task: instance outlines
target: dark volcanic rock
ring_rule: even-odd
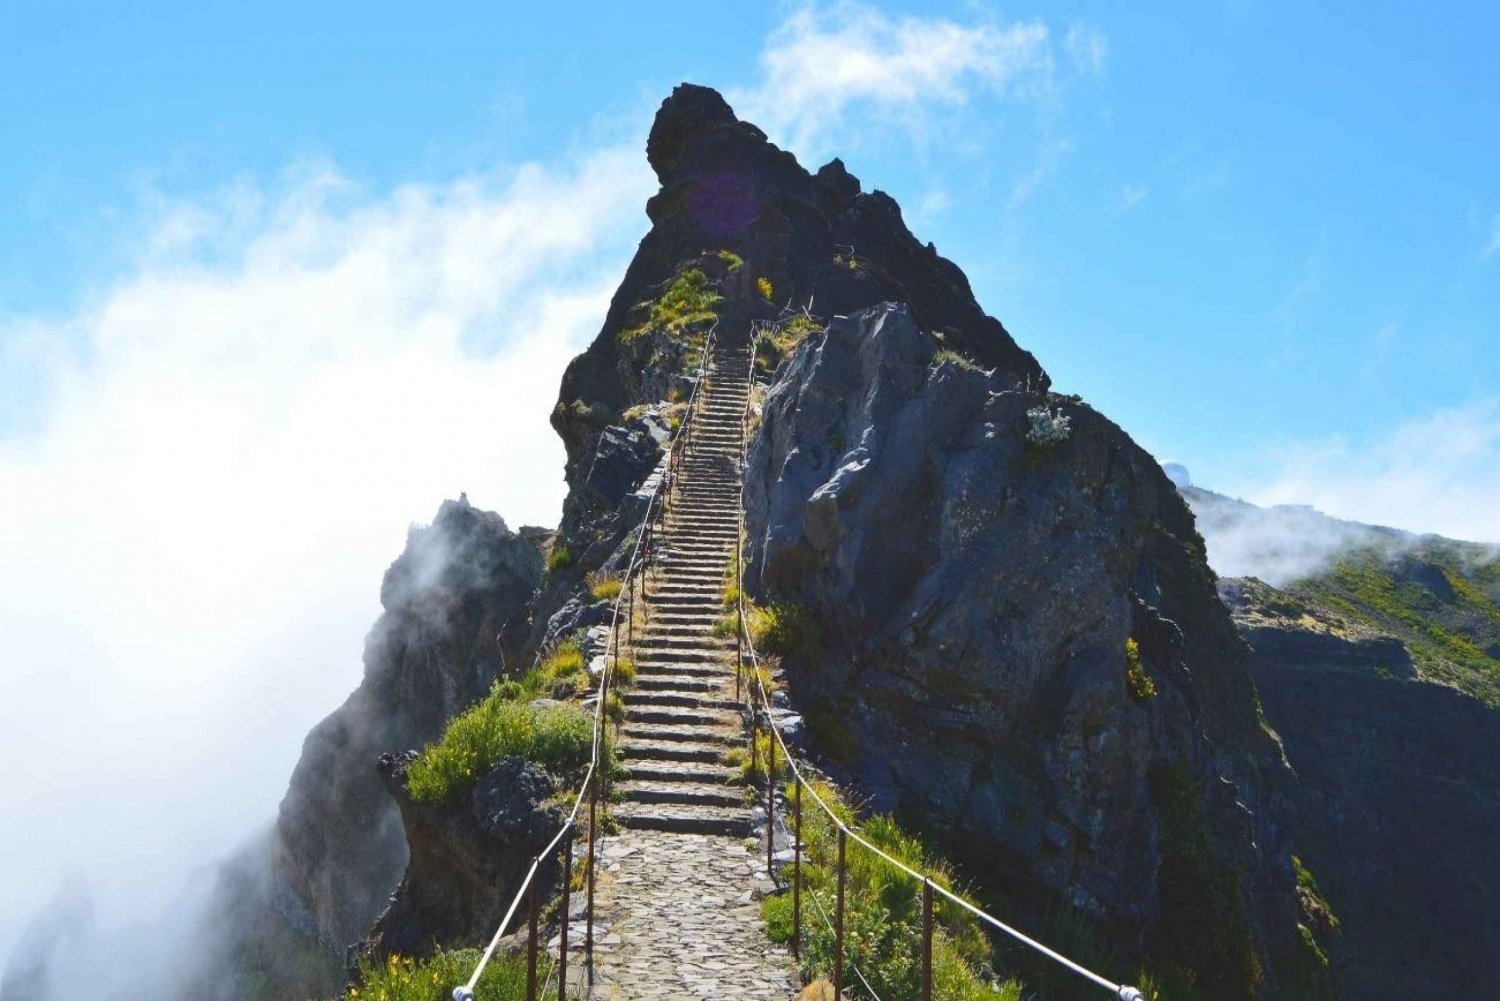
[[[1348,998],[1377,1000],[1422,997],[1477,1001],[1492,994],[1487,963],[1500,952],[1500,857],[1494,841],[1500,830],[1500,712],[1455,689],[1419,680],[1406,646],[1399,640],[1309,615],[1300,600],[1255,581],[1224,580],[1219,587],[1254,652],[1252,663],[1267,718],[1281,735],[1299,779],[1297,833],[1301,852],[1343,925],[1337,959]]]
[[[704,250],[727,249],[743,257],[744,267],[720,281],[727,300],[720,334],[743,342],[750,315],[772,315],[781,304],[811,305],[821,315],[845,313],[889,299],[905,301],[925,328],[942,331],[949,344],[1022,383],[1045,389],[1046,377],[1030,354],[1018,348],[1001,324],[981,311],[961,270],[910,234],[893,199],[881,192],[861,193],[861,184],[836,160],[811,175],[791,154],[770,143],[759,128],[738,120],[720,95],[707,88],[685,84],[676,88],[659,110],[648,141],[648,156],[663,186],[647,205],[652,224],[612,301],[599,336],[567,369],[552,420],[568,449],[568,484],[575,487],[585,474],[598,435],[624,408],[658,398],[638,396],[639,367],[626,364],[617,338],[633,305],[654,297],[684,262],[695,261]],[[756,277],[766,277],[775,288],[775,307],[750,294]],[[852,247],[861,264],[855,269],[836,263],[834,257]]]
[[[535,545],[511,532],[499,516],[473,508],[466,500],[444,502],[430,528],[413,528],[405,550],[386,573],[380,594],[385,611],[366,640],[364,681],[342,706],[310,732],[281,808],[273,850],[274,868],[286,892],[284,908],[293,924],[308,926],[326,946],[339,950],[363,937],[401,877],[407,848],[396,806],[383,788],[375,765],[378,755],[393,748],[419,747],[438,737],[447,719],[482,695],[501,670],[505,654],[497,639],[504,625],[524,608],[543,576],[542,555]]]
[[[416,754],[382,755],[379,765],[388,790],[399,806],[410,850],[410,859],[400,885],[375,926],[365,947],[376,957],[422,955],[445,945],[467,945],[486,940],[503,916],[532,861],[562,825],[561,810],[543,805],[557,790],[547,771],[519,757],[506,757],[480,779],[470,793],[456,803],[414,803],[406,789],[406,771]],[[554,865],[540,871],[542,900],[554,890],[558,878]]]
[[[1251,997],[1259,951],[1268,987],[1286,986],[1297,945],[1297,909],[1285,836],[1276,823],[1275,800],[1292,781],[1275,741],[1260,725],[1244,646],[1219,602],[1190,513],[1155,461],[1109,421],[1072,399],[1025,391],[1010,374],[933,358],[940,346],[907,306],[888,304],[833,321],[824,334],[813,334],[777,373],[746,469],[750,588],[762,596],[804,604],[821,627],[822,657],[788,666],[793,698],[808,711],[813,744],[834,725],[860,752],[845,766],[877,808],[896,810],[947,836],[974,871],[1012,891],[1030,890],[1094,914],[1158,959],[1193,967],[1206,997]],[[1067,439],[1046,445],[1027,440],[1037,406],[1069,421]],[[1126,642],[1133,636],[1158,695],[1140,699],[1127,682]],[[1209,843],[1192,841],[1200,812],[1209,826]],[[1202,908],[1184,929],[1184,899]]]

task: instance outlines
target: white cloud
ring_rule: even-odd
[[[1069,27],[1064,40],[1064,46],[1075,66],[1081,73],[1094,77],[1101,77],[1104,73],[1108,49],[1107,39],[1099,30],[1085,23],[1075,23]]]
[[[1500,215],[1497,215],[1492,224],[1492,230],[1489,242],[1483,254],[1484,257],[1488,257],[1500,249]]]
[[[143,231],[138,265],[75,316],[55,323],[25,319],[0,328],[8,381],[27,385],[28,411],[0,437],[0,664],[0,745],[20,755],[0,789],[0,856],[7,906],[0,908],[0,962],[28,912],[47,898],[64,870],[82,871],[107,908],[126,900],[135,919],[178,890],[183,867],[212,859],[273,814],[307,727],[339,703],[359,678],[362,638],[377,612],[381,573],[402,546],[407,526],[462,490],[512,523],[557,521],[563,452],[547,421],[562,367],[593,336],[643,220],[639,208],[653,186],[634,145],[597,152],[565,170],[528,165],[505,174],[368,194],[324,164],[301,165],[270,191],[241,180],[213,200],[160,199]]]
[[[1130,184],[1123,184],[1120,190],[1120,198],[1113,210],[1115,214],[1122,214],[1131,210],[1143,201],[1149,195],[1149,188],[1143,185],[1139,186]]]
[[[1013,204],[1021,204],[1029,200],[1036,192],[1047,178],[1056,171],[1071,148],[1071,143],[1064,139],[1055,139],[1043,143],[1037,152],[1036,158],[1032,168],[1017,181],[1012,190],[1011,200]]]
[[[1490,398],[1404,422],[1386,436],[1357,446],[1339,438],[1289,445],[1268,457],[1269,475],[1223,484],[1223,490],[1259,504],[1309,504],[1334,517],[1481,542],[1500,542],[1500,399]]]
[[[857,118],[860,130],[869,131],[872,119],[913,132],[922,131],[924,116],[941,106],[962,106],[978,93],[1023,97],[1046,93],[1050,89],[1053,63],[1047,28],[1037,21],[1002,24],[989,20],[961,23],[942,18],[894,17],[869,7],[848,3],[825,7],[809,6],[797,10],[768,38],[761,52],[762,80],[755,88],[728,95],[740,115],[765,128],[776,140],[815,160],[848,120]]]

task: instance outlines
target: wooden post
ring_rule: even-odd
[[[800,944],[801,884],[800,867],[802,842],[801,838],[802,824],[802,808],[801,781],[794,782],[794,832],[793,917],[794,931],[792,942],[792,956],[800,960]]]
[[[536,1001],[537,993],[538,910],[538,895],[537,882],[533,881],[529,889],[529,917],[526,1001]],[[540,870],[533,875],[540,880]]]
[[[842,998],[843,969],[844,959],[844,921],[846,868],[845,864],[846,852],[846,831],[840,826],[838,837],[837,868],[837,885],[835,939],[834,998]]]
[[[566,996],[570,900],[571,892],[572,848],[573,836],[571,832],[564,839],[562,848],[563,854],[562,901],[560,917],[560,948],[558,962],[559,980],[558,995],[560,999]]]
[[[932,1001],[932,949],[933,927],[933,905],[932,882],[924,877],[922,896],[923,923],[922,942],[922,1001]]]

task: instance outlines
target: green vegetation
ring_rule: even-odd
[[[1244,908],[1239,877],[1231,862],[1216,849],[1209,835],[1207,818],[1201,795],[1183,765],[1158,765],[1150,775],[1150,793],[1157,813],[1161,859],[1157,879],[1162,918],[1147,948],[1153,972],[1160,979],[1162,1001],[1194,1001],[1211,998],[1217,1001],[1249,1001],[1257,996],[1263,975]]]
[[[921,885],[851,840],[846,848],[846,970],[858,970],[881,998],[912,998],[921,995]],[[976,919],[958,906],[938,896],[934,910],[935,923],[933,947],[934,997],[947,1001],[1020,1001],[1021,985],[1013,980],[993,985],[988,939]],[[806,845],[803,868],[802,971],[808,978],[832,972],[835,936],[821,915],[833,916],[836,894],[837,830],[827,816],[807,798],[804,802],[803,839]],[[887,816],[875,816],[856,826],[854,811],[831,784],[815,783],[818,793],[844,822],[882,850],[914,868],[932,873],[934,884],[950,890],[956,884],[951,869]],[[793,933],[791,894],[785,893],[762,900],[762,912],[771,939],[788,943]],[[859,978],[846,971],[844,990],[851,999],[869,997]]]
[[[1500,627],[1500,561],[1482,547],[1443,540],[1425,541],[1398,556],[1371,546],[1350,553],[1325,574],[1286,587],[1296,597],[1326,609],[1341,617],[1398,637],[1407,645],[1420,676],[1454,685],[1493,708],[1500,708]]]
[[[658,299],[653,302],[640,304],[637,309],[645,309],[646,318],[635,325],[622,330],[618,336],[621,343],[628,343],[643,337],[654,330],[694,343],[699,339],[695,336],[717,319],[717,308],[723,299],[714,289],[712,283],[701,269],[694,268],[679,273]]]
[[[362,961],[359,967],[359,987],[350,987],[344,996],[351,1001],[448,1001],[454,988],[467,982],[482,955],[477,948],[438,953],[430,958],[422,960],[392,956],[386,962]],[[497,954],[487,966],[475,989],[476,997],[491,1001],[524,1001],[526,989],[526,966],[524,956]],[[555,998],[557,993],[552,989],[544,997]]]
[[[953,364],[964,370],[981,373],[987,371],[975,361],[952,349],[942,348],[934,354],[931,363],[932,367],[940,367],[946,364]]]
[[[716,253],[719,260],[725,264],[728,272],[733,273],[737,271],[742,267],[744,262],[742,257],[735,253],[726,249],[721,249]]]
[[[825,324],[806,313],[797,314],[774,326],[767,328],[756,338],[754,360],[756,368],[763,372],[773,371],[808,335],[825,330]]]
[[[611,684],[621,687],[630,687],[634,682],[637,674],[636,667],[633,660],[627,657],[619,657],[614,664],[611,673]]]
[[[833,263],[837,266],[844,267],[851,271],[858,271],[861,266],[856,256],[853,253],[846,255],[840,252],[836,252],[833,259]]]
[[[565,545],[556,545],[551,551],[548,558],[548,568],[550,572],[557,573],[572,567],[576,564],[577,560],[569,547]]]
[[[576,705],[537,706],[507,699],[498,687],[487,698],[449,721],[440,740],[426,748],[408,770],[408,788],[415,802],[448,802],[466,793],[483,773],[507,756],[521,756],[559,775],[569,776],[587,767],[592,749],[593,721],[591,715]]]
[[[768,607],[750,606],[747,610],[747,626],[757,651],[764,655],[783,657],[792,656],[809,663],[816,661],[821,653],[821,631],[816,621],[804,606],[788,602],[779,602]]]
[[[766,781],[766,767],[770,760],[772,735],[762,730],[756,733],[754,753],[747,747],[732,747],[725,751],[723,758],[725,764],[738,770],[730,779],[731,784],[762,788]],[[778,748],[776,756],[776,778],[783,778],[789,772],[784,757]]]
[[[620,577],[598,571],[594,571],[588,575],[587,582],[592,597],[596,600],[615,600],[623,590],[623,583]]]
[[[774,301],[774,289],[772,284],[766,277],[762,276],[756,279],[756,287],[760,295],[768,302]]]
[[[1156,698],[1158,694],[1155,682],[1147,672],[1141,660],[1138,641],[1133,637],[1128,637],[1125,646],[1126,671],[1125,675],[1127,687],[1132,697],[1139,701],[1144,701]]]

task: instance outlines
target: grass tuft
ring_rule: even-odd
[[[480,776],[506,756],[521,756],[561,776],[569,776],[587,766],[592,749],[593,723],[591,716],[576,705],[537,706],[512,700],[498,686],[489,696],[448,722],[441,739],[425,748],[408,770],[408,790],[416,802],[449,802],[468,792]]]

